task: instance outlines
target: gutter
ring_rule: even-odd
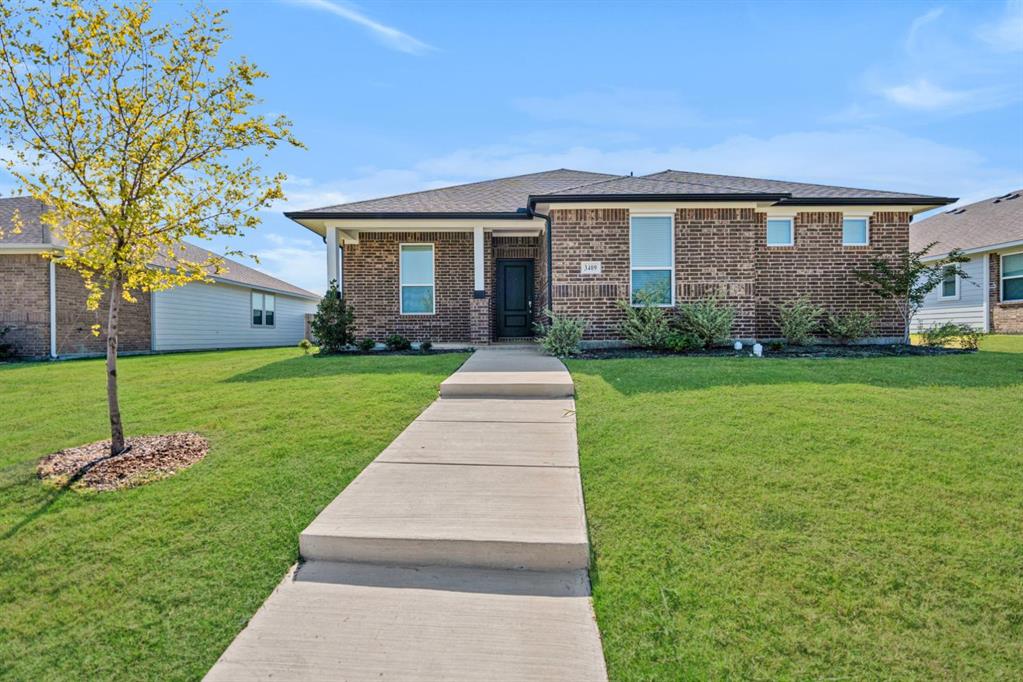
[[[586,194],[564,195],[551,194],[545,195],[530,195],[527,202],[528,210],[532,213],[533,208],[539,203],[563,203],[596,202],[616,203],[629,202],[717,202],[726,201],[730,202],[743,201],[768,202],[778,202],[792,196],[787,193],[731,193],[691,194]]]
[[[505,220],[522,220],[531,218],[532,214],[527,211],[520,210],[515,212],[381,212],[339,212],[317,211],[301,211],[285,212],[284,216],[292,220],[311,219],[329,219],[334,220],[345,219],[440,219]]]
[[[852,205],[875,205],[942,206],[957,202],[959,198],[941,197],[924,197],[902,198],[887,197],[877,198],[790,198],[779,200],[777,205],[811,206]]]

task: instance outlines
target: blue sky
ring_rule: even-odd
[[[646,173],[671,168],[951,195],[973,200],[1023,187],[1023,2],[804,2],[660,3],[532,2],[528,3],[291,1],[210,3],[228,9],[232,40],[226,56],[246,55],[272,75],[260,88],[267,112],[286,112],[308,149],[276,152],[265,167],[289,173],[287,209],[306,208],[481,179],[563,167],[617,173]],[[262,269],[307,288],[323,290],[325,279],[323,247],[319,239],[275,212],[267,212],[263,226],[233,246],[260,255]],[[162,17],[185,11],[188,5],[160,4]]]

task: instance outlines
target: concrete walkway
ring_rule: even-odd
[[[600,640],[591,608],[587,572],[589,552],[579,474],[572,381],[561,363],[529,346],[481,349],[441,385],[441,395],[318,516],[300,536],[301,563],[282,582],[207,675],[207,680],[607,680]]]

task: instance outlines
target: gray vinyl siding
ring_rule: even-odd
[[[981,330],[984,326],[984,255],[977,255],[962,266],[969,278],[960,280],[959,295],[958,299],[941,299],[941,286],[928,294],[921,309],[913,320],[912,330],[916,331],[947,322],[970,325]]]
[[[275,325],[271,327],[252,326],[250,308],[252,288],[219,282],[210,284],[195,282],[153,294],[153,350],[158,351],[283,346],[297,344],[305,335],[305,314],[314,312],[316,305],[313,301],[274,292],[276,297]]]

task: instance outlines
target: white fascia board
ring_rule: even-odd
[[[543,218],[501,220],[472,218],[460,219],[441,219],[419,218],[398,219],[392,218],[371,219],[367,218],[353,219],[335,219],[302,219],[295,221],[317,234],[324,237],[328,226],[352,232],[473,232],[475,227],[482,227],[487,231],[504,234],[512,233],[539,234],[545,225]]]

